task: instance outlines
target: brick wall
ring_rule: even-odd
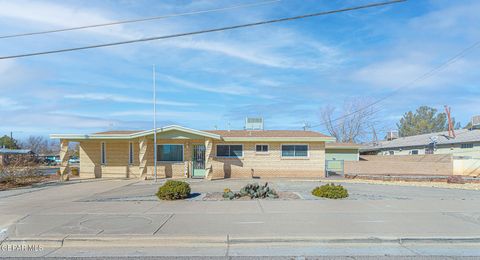
[[[235,143],[228,144],[243,144],[243,158],[220,158],[216,157],[216,145],[224,143],[214,142],[212,151],[213,155],[212,160],[212,178],[239,178],[264,177],[297,177],[320,178],[324,178],[325,156],[325,146],[323,142],[305,143],[309,145],[309,154],[308,158],[285,158],[281,156],[281,142],[274,142],[260,143],[269,145],[269,152],[264,154],[255,152],[255,145],[258,144],[253,142]]]
[[[264,154],[256,153],[255,148],[256,143],[250,142],[238,143],[243,145],[243,158],[216,158],[216,145],[223,142],[213,142],[211,161],[212,172],[208,178],[237,178],[266,177],[301,177],[324,178],[325,150],[324,142],[302,143],[309,145],[309,158],[282,158],[281,153],[281,142],[261,142],[269,145],[269,152]],[[134,148],[134,161],[133,165],[128,165],[129,147],[129,140],[103,140],[106,145],[106,165],[100,165],[101,140],[89,140],[80,142],[80,177],[85,178],[103,177],[130,178],[140,178],[139,159],[140,139],[132,140]],[[172,140],[158,139],[157,144],[184,144],[184,162],[167,163],[163,162],[157,162],[157,177],[162,178],[184,178],[186,172],[191,173],[191,165],[193,144],[205,144],[204,140]],[[153,176],[153,140],[147,139],[146,170],[148,178]]]
[[[345,173],[351,175],[423,175],[425,176],[430,175],[447,176],[453,174],[453,163],[451,155],[403,155],[381,156],[370,155],[366,156],[362,155],[360,161],[345,161]]]

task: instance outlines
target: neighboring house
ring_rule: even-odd
[[[274,130],[211,130],[203,131],[177,126],[168,126],[157,129],[157,177],[177,178],[192,177],[214,179],[221,178],[262,177],[312,177],[321,178],[325,176],[325,142],[334,142],[334,138],[317,132],[309,131]],[[154,170],[153,130],[145,131],[111,131],[92,134],[53,134],[50,138],[61,139],[61,172],[68,172],[68,160],[66,156],[69,142],[79,142],[80,150],[80,176],[86,178],[114,177],[143,178],[152,178]]]
[[[4,165],[8,163],[10,158],[17,156],[33,156],[36,154],[32,151],[27,149],[12,149],[0,148],[0,165]]]
[[[375,145],[365,146],[360,150],[361,154],[396,155],[412,155],[435,154],[450,154],[456,157],[467,158],[480,158],[480,129],[460,129],[455,131],[456,137],[449,137],[448,131],[406,137],[402,137],[389,141],[382,141]]]

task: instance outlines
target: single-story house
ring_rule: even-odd
[[[204,131],[173,125],[157,129],[157,176],[161,178],[183,178],[188,177],[213,179],[222,178],[263,177],[300,177],[321,178],[325,177],[325,148],[327,142],[334,142],[335,138],[314,131],[292,130],[208,130]],[[86,178],[114,177],[129,178],[151,178],[154,174],[154,129],[145,131],[112,131],[89,134],[52,134],[50,138],[61,139],[61,148],[60,152],[62,173],[68,172],[68,159],[66,155],[69,142],[79,142],[80,151],[80,176]]]
[[[387,141],[382,141],[376,144],[372,144],[362,147],[360,151],[361,154],[380,155],[413,155],[436,154],[450,154],[455,157],[470,158],[480,159],[480,129],[459,129],[455,131],[455,137],[449,136],[448,131],[425,134],[398,138]]]

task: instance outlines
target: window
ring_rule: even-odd
[[[264,153],[268,152],[269,148],[269,146],[267,145],[262,144],[260,145],[257,144],[256,147],[256,152],[259,153]]]
[[[465,144],[461,144],[461,149],[473,148],[473,143],[463,143]]]
[[[101,145],[101,164],[106,164],[106,146],[105,142],[102,142]]]
[[[308,145],[282,145],[282,157],[307,157],[308,155]]]
[[[434,150],[430,148],[425,148],[425,154],[434,154]]]
[[[394,155],[394,151],[389,151],[389,155]]]
[[[235,158],[242,157],[243,155],[243,146],[241,145],[217,145],[216,148],[216,156],[219,157],[230,157]]]
[[[182,162],[183,160],[183,145],[179,144],[164,144],[160,145],[157,145],[157,161],[174,162]]]
[[[420,151],[416,150],[412,150],[411,153],[413,155],[418,155],[418,152]]]
[[[133,164],[134,160],[134,155],[133,144],[131,141],[129,144],[129,164]]]

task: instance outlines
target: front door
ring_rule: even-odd
[[[193,156],[192,161],[193,165],[192,169],[193,169],[192,173],[192,177],[199,177],[201,178],[205,176],[205,145],[201,144],[197,145],[193,145]]]

